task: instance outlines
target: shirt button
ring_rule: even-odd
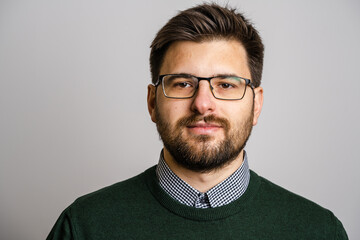
[[[199,202],[203,204],[206,203],[206,197],[204,193],[199,193],[198,197],[199,195]]]

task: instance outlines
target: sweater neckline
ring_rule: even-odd
[[[179,202],[188,206],[199,208],[210,208],[219,207],[230,203],[242,196],[242,195],[247,189],[250,178],[250,171],[249,169],[246,151],[244,149],[244,155],[242,164],[228,177],[207,191],[203,193],[194,188],[189,184],[174,173],[167,164],[163,157],[163,151],[160,155],[159,161],[156,169],[156,173],[159,184],[166,193]]]
[[[246,191],[241,197],[234,201],[226,205],[220,207],[203,209],[199,208],[190,207],[180,203],[168,195],[161,187],[158,182],[156,175],[156,166],[155,166],[145,171],[145,180],[147,185],[149,189],[152,194],[160,204],[175,214],[185,218],[195,220],[210,221],[225,218],[238,213],[244,209],[247,204],[251,202],[251,200],[256,194],[260,185],[260,180],[258,175],[254,172],[250,170],[250,182]]]

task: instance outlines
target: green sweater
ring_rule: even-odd
[[[195,239],[199,240],[204,239],[262,239],[274,239],[278,240],[293,239],[322,239],[326,240],[337,239],[348,239],[345,231],[340,221],[329,211],[312,202],[290,192],[270,182],[251,171],[250,183],[244,195],[230,204],[218,208],[198,209],[180,204],[166,193],[159,186],[154,166],[140,175],[79,198],[62,213],[46,240],[54,239],[58,240],[79,239],[89,240],[96,239],[110,240],[131,239],[184,239],[188,240]]]

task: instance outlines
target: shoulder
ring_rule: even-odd
[[[341,223],[331,211],[323,207],[312,201],[290,191],[258,175],[252,171],[250,177],[259,182],[259,186],[258,191],[254,200],[258,206],[258,211],[264,211],[262,216],[268,216],[282,225],[294,230],[301,231],[321,236],[334,236],[339,233],[346,237],[346,234]]]
[[[69,210],[72,211],[80,209],[99,209],[103,210],[109,208],[109,207],[114,208],[114,206],[120,208],[134,204],[135,202],[139,204],[143,203],[142,199],[146,199],[151,197],[146,184],[146,176],[147,172],[155,171],[153,166],[144,172],[138,175],[123,181],[114,184],[103,188],[91,193],[87,194],[76,199],[74,203],[70,205]]]
[[[149,209],[153,206],[155,201],[149,191],[147,185],[147,176],[154,172],[154,166],[146,171],[136,176],[126,180],[101,189],[78,198],[66,209],[62,213],[49,235],[48,239],[86,239],[90,236],[97,236],[106,232],[110,234],[116,234],[121,231],[118,229],[125,224],[131,224],[132,216],[141,216],[141,210]],[[116,237],[110,237],[112,240]],[[68,238],[63,237],[68,235]]]
[[[324,208],[310,200],[303,197],[284,188],[272,182],[267,179],[256,174],[255,172],[251,171],[251,177],[257,178],[259,182],[259,192],[263,201],[267,202],[271,205],[279,205],[290,208],[294,210],[298,208],[303,210],[304,208],[308,209],[316,210],[322,212],[328,212],[328,210]]]

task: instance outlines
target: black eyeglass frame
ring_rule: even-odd
[[[237,76],[230,75],[228,76],[220,75],[222,76],[216,76],[205,78],[207,77],[199,77],[189,74],[162,74],[164,75],[159,75],[157,82],[153,85],[157,88],[160,84],[161,83],[164,96],[168,98],[179,99],[188,99],[194,97],[196,93],[199,86],[199,82],[202,80],[205,80],[209,82],[211,92],[214,97],[215,98],[221,100],[242,100],[246,93],[246,87],[249,86],[252,90],[254,93],[254,86],[250,79],[245,78]],[[210,81],[214,78],[218,78],[216,77],[233,77],[245,80],[245,89],[243,94],[241,98],[229,99],[222,98],[216,97],[213,91],[213,88]],[[167,76],[178,76],[191,77],[197,79],[198,82],[197,87],[192,96],[186,97],[171,97],[166,95],[165,91],[163,78]]]

